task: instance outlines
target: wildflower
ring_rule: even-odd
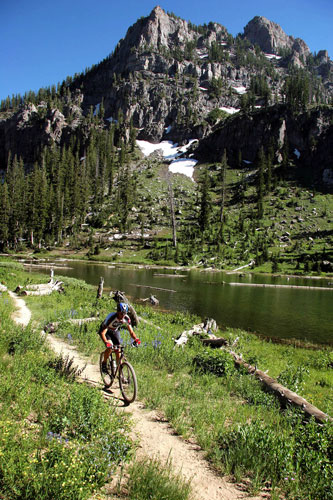
[[[152,344],[155,350],[157,348],[161,345],[161,341],[160,341],[156,339],[152,341]]]

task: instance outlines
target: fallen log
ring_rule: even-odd
[[[333,290],[333,287],[319,287],[299,285],[293,285],[271,284],[260,284],[252,283],[230,282],[224,282],[224,284],[227,284],[233,286],[263,287],[270,288],[289,288],[293,289],[312,290]]]
[[[226,339],[222,338],[211,338],[205,339],[201,339],[203,345],[205,345],[209,346],[213,348],[220,348],[220,347],[228,345],[228,341]]]
[[[176,293],[176,290],[170,289],[161,288],[152,286],[144,285],[135,284],[131,283],[132,286],[135,286],[145,288],[149,288],[157,290],[166,291],[173,293]]]
[[[141,299],[142,302],[146,302],[148,301],[153,305],[157,305],[159,304],[159,300],[153,295],[150,296],[150,297],[143,299]]]
[[[181,278],[186,278],[187,276],[188,275],[178,274],[168,274],[158,273],[154,273],[153,276],[164,277]]]
[[[40,287],[36,290],[21,290],[22,287],[17,287],[18,292],[15,292],[22,296],[35,296],[50,295],[53,291],[63,292],[63,282],[59,281],[56,281],[56,282],[45,285],[39,286]]]
[[[188,339],[194,335],[205,336],[210,335],[210,338],[217,338],[211,333],[217,330],[216,320],[207,318],[204,322],[194,326],[189,330],[182,332],[180,336],[174,341],[177,346],[183,346],[187,343]]]
[[[28,290],[42,290],[52,288],[52,286],[55,284],[51,282],[44,284],[33,284],[27,285],[24,287]]]
[[[302,410],[308,417],[314,417],[316,421],[322,423],[328,420],[333,421],[333,418],[326,414],[316,407],[294,392],[283,386],[279,382],[245,361],[237,354],[229,348],[225,347],[228,345],[227,339],[217,338],[211,333],[216,325],[215,320],[205,320],[204,324],[195,325],[189,330],[184,332],[175,340],[175,344],[179,346],[184,346],[192,335],[203,335],[208,333],[210,338],[205,338],[201,339],[203,344],[212,347],[223,349],[233,356],[236,365],[246,368],[249,374],[253,375],[261,382],[265,389],[276,395],[283,406],[292,405]],[[237,338],[233,344],[237,343]]]
[[[301,409],[310,417],[314,417],[318,422],[322,423],[328,420],[333,421],[333,418],[326,414],[316,407],[294,392],[283,386],[274,379],[262,371],[244,361],[241,357],[231,350],[227,350],[234,358],[236,364],[245,367],[251,375],[254,375],[264,386],[268,390],[276,395],[282,404],[286,406],[289,404]]]
[[[247,267],[249,267],[255,264],[255,260],[251,260],[248,264],[244,265],[233,270],[226,274],[230,274],[238,271]]]

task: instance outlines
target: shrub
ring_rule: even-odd
[[[281,373],[277,379],[279,383],[285,386],[292,391],[297,392],[301,390],[302,388],[305,376],[309,374],[309,370],[303,366],[296,367],[291,364],[288,364],[285,370]]]
[[[58,373],[69,380],[74,381],[76,377],[80,377],[85,368],[80,369],[74,365],[74,358],[70,358],[68,354],[65,358],[61,353],[57,358],[49,362],[49,367],[54,369]]]
[[[233,360],[230,354],[224,351],[218,350],[220,351],[210,351],[212,352],[205,351],[196,355],[193,359],[193,363],[196,368],[205,373],[211,373],[215,375],[220,377],[229,375],[233,373],[235,369]]]
[[[320,426],[313,420],[304,424],[297,414],[293,413],[289,419],[290,425],[280,428],[278,433],[274,423],[268,425],[258,421],[253,421],[236,427],[223,430],[218,439],[222,457],[231,473],[236,471],[256,475],[256,480],[262,483],[269,481],[275,486],[283,486],[283,490],[290,492],[292,498],[306,498],[310,500],[327,500],[332,497],[333,491],[332,451],[333,447],[333,425],[327,422],[324,426]]]

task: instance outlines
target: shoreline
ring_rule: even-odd
[[[318,349],[332,348],[333,342],[326,342],[322,343],[314,342],[308,339],[303,339],[296,337],[284,337],[270,336],[264,333],[257,332],[255,329],[251,330],[247,328],[241,328],[244,332],[274,343],[292,345],[298,347],[317,350]],[[35,263],[24,265],[22,270],[28,271],[29,266],[33,267],[34,271],[38,272],[38,269],[44,270],[53,268],[54,270],[71,269],[70,266],[51,266],[57,262],[80,262],[84,264],[91,264],[107,267],[110,263],[103,261],[91,261],[84,259],[78,259],[58,257],[54,259],[50,263],[46,262],[46,258],[38,259],[33,259]],[[117,262],[113,267],[118,267],[131,269],[133,268],[177,270],[202,272],[201,269],[194,267],[143,265],[139,265],[132,263],[121,263]],[[252,275],[263,276],[263,275],[281,277],[285,276],[289,277],[292,275],[281,275],[283,274],[274,275],[270,273],[255,273],[251,272],[246,274]],[[12,257],[12,260],[17,262],[18,258],[22,260],[22,255],[15,256],[7,254],[6,257]],[[295,276],[295,278],[321,279],[323,277],[303,276]],[[156,309],[162,312],[172,312],[172,310],[166,309],[156,305]],[[109,287],[104,287],[105,293],[110,293],[113,289]],[[227,329],[232,327],[225,325],[219,325],[222,330]],[[142,303],[129,295],[127,296],[136,303]],[[293,288],[307,288],[309,287],[293,285]],[[220,270],[214,270],[216,272],[227,272]],[[318,286],[313,288],[321,289],[322,287]],[[239,274],[238,271],[232,274]],[[0,257],[5,255],[0,253]],[[211,269],[206,271],[210,273]],[[333,279],[328,277],[326,279]],[[333,287],[329,289],[333,290]]]
[[[142,264],[134,262],[129,262],[102,260],[94,260],[82,258],[76,258],[72,256],[57,256],[35,257],[30,254],[29,255],[19,254],[9,254],[1,253],[0,256],[12,258],[17,261],[20,260],[32,260],[36,262],[28,264],[22,264],[38,267],[46,267],[51,265],[47,263],[43,264],[44,261],[49,260],[53,260],[61,262],[67,261],[80,262],[87,264],[104,265],[115,267],[133,267],[137,269],[154,269],[159,270],[161,269],[179,271],[193,271],[213,273],[221,273],[238,275],[269,276],[274,277],[302,279],[325,280],[332,280],[333,285],[333,274],[318,275],[287,274],[289,273],[273,273],[249,270],[237,270],[209,268],[204,268],[200,266],[173,266],[154,264]],[[55,265],[54,268],[61,269],[61,267]],[[63,269],[67,269],[69,267],[62,267]]]

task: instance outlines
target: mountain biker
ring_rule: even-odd
[[[135,345],[139,345],[140,341],[137,337],[131,325],[131,321],[128,315],[128,304],[120,301],[117,305],[117,311],[109,314],[102,323],[98,332],[106,347],[102,364],[102,371],[107,374],[107,368],[106,364],[112,350],[112,346],[121,346],[120,338],[120,334],[119,330],[121,326],[126,326],[133,340]],[[117,363],[119,363],[120,355],[119,349],[115,351]]]

